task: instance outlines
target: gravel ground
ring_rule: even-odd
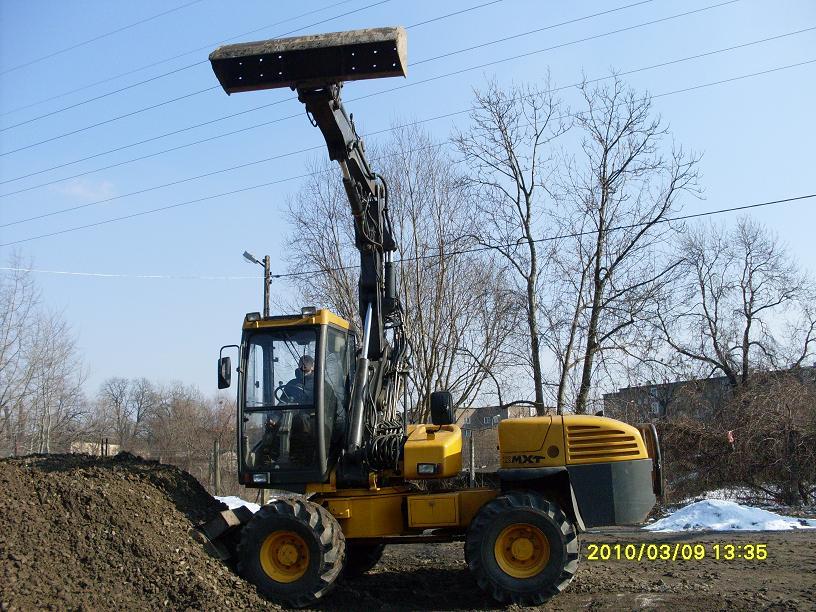
[[[186,535],[189,527],[222,508],[192,476],[174,467],[126,456],[108,459],[71,455],[52,455],[0,460],[0,611],[59,610],[271,610],[281,609],[260,597],[252,587],[206,553]],[[703,532],[671,534],[648,533],[635,528],[617,528],[582,535],[582,561],[575,579],[565,591],[542,608],[547,610],[670,608],[686,610],[799,610],[816,609],[816,530],[747,533]],[[382,560],[367,576],[342,581],[316,609],[327,610],[480,610],[501,608],[480,591],[464,564],[462,543],[389,546]],[[703,544],[707,550],[705,559],[668,561],[588,560],[593,545],[639,544]],[[767,560],[713,559],[713,544],[767,544]]]
[[[635,528],[616,528],[582,535],[581,561],[576,577],[564,592],[539,609],[564,611],[580,609],[609,610],[658,609],[691,610],[816,610],[816,530],[776,532],[708,532],[661,534],[648,533]],[[487,610],[501,608],[480,591],[464,563],[461,543],[431,545],[405,545],[388,547],[382,561],[368,575],[340,584],[323,605],[323,610]],[[708,558],[688,561],[587,561],[588,544],[622,544],[703,544],[711,554],[713,544],[768,544],[766,561],[729,560]]]

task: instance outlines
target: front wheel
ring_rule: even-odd
[[[345,556],[345,540],[338,521],[324,508],[304,499],[281,499],[271,501],[260,509],[242,531],[238,549],[238,572],[256,586],[263,595],[278,602],[295,607],[303,607],[313,603],[331,589],[342,569]]]
[[[480,587],[501,603],[514,603],[520,605],[540,605],[563,590],[573,578],[578,565],[579,545],[577,534],[574,527],[557,504],[535,493],[514,491],[496,498],[483,507],[472,522],[467,535],[465,547],[466,562]]]

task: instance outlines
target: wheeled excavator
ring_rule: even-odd
[[[244,487],[276,490],[274,496],[254,514],[243,508],[225,511],[198,529],[196,535],[215,555],[234,559],[239,572],[271,600],[297,607],[308,606],[327,593],[341,576],[364,573],[376,565],[386,544],[464,541],[464,556],[479,586],[499,602],[538,605],[566,588],[579,563],[579,533],[590,527],[642,522],[661,492],[660,449],[653,426],[633,426],[601,416],[568,415],[505,419],[498,424],[499,467],[494,487],[444,488],[445,480],[458,476],[462,468],[462,431],[455,423],[450,392],[440,391],[430,397],[431,423],[407,424],[405,391],[407,367],[403,309],[397,290],[397,245],[389,214],[387,181],[370,167],[362,141],[340,98],[344,82],[407,75],[407,39],[403,27],[386,27],[221,46],[208,57],[226,94],[276,88],[292,88],[325,139],[330,159],[337,162],[350,207],[360,259],[359,294],[360,329],[331,311],[309,307],[290,315],[268,317],[254,311],[245,315],[240,345],[223,346],[218,362],[218,388],[231,386],[232,362],[223,352],[231,346],[238,350],[237,386],[238,476]],[[443,481],[432,490],[417,485],[429,480]]]

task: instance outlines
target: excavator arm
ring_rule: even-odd
[[[391,256],[397,249],[388,212],[388,194],[386,182],[370,168],[363,143],[341,101],[341,90],[345,81],[406,75],[406,37],[404,28],[370,29],[230,45],[219,48],[209,56],[213,69],[226,93],[288,87],[296,91],[312,123],[322,131],[331,159],[339,164],[354,223],[356,247],[360,254],[359,311],[363,326],[360,352],[351,397],[346,452],[363,456],[375,437],[396,434],[396,407],[403,378],[405,348],[402,311],[397,294],[396,270]]]

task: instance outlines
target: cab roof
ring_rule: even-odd
[[[243,328],[245,330],[285,327],[323,325],[331,324],[346,330],[350,329],[350,323],[341,317],[326,309],[319,309],[313,312],[262,317],[257,313],[248,313],[245,318]]]

